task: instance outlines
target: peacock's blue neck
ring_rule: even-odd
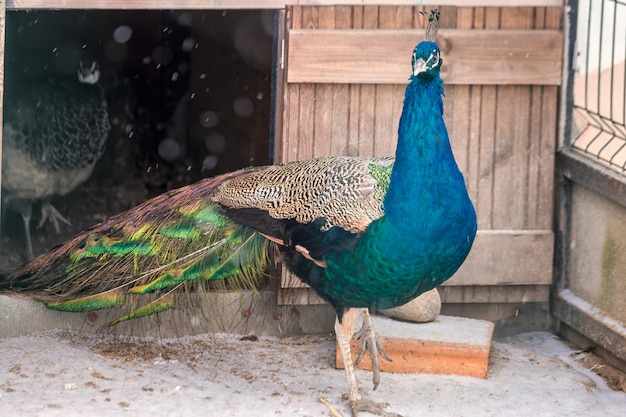
[[[459,192],[464,192],[464,182],[453,156],[446,128],[443,119],[443,82],[438,76],[411,77],[411,83],[406,87],[403,111],[399,125],[395,162],[391,176],[391,181],[384,202],[385,217],[393,223],[411,226],[413,222],[424,222],[423,214],[430,208],[423,205],[431,198],[435,199],[441,187],[447,188],[451,185],[459,188]]]

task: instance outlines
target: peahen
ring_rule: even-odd
[[[374,388],[379,384],[379,354],[384,355],[371,324],[368,309],[383,309],[401,305],[448,279],[460,266],[470,250],[476,233],[476,216],[462,177],[454,159],[443,118],[440,48],[433,41],[438,15],[431,16],[426,38],[413,51],[412,70],[399,126],[396,158],[325,157],[280,165],[245,169],[209,179],[163,194],[85,231],[63,245],[23,266],[0,285],[0,291],[42,300],[49,308],[66,311],[81,311],[127,306],[126,312],[110,324],[175,308],[174,290],[188,287],[194,283],[224,280],[253,282],[266,268],[273,254],[279,253],[286,266],[337,310],[335,331],[344,363],[349,387],[348,398],[353,417],[363,410],[385,416],[384,406],[362,398],[355,375],[349,343],[357,317],[362,316],[361,347],[368,350],[374,364]]]
[[[100,73],[96,62],[88,66],[79,65],[78,77],[58,76],[48,76],[16,82],[7,82],[5,86],[5,97],[2,160],[2,189],[6,205],[20,212],[24,223],[26,246],[26,258],[33,259],[33,252],[30,228],[32,203],[43,200],[40,226],[47,220],[51,221],[59,234],[59,222],[70,223],[47,200],[54,196],[62,196],[73,190],[90,176],[95,164],[104,152],[110,126],[104,93],[98,82]]]

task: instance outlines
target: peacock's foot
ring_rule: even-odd
[[[41,228],[46,221],[50,221],[53,225],[57,234],[60,234],[60,230],[59,221],[71,226],[71,223],[53,206],[48,202],[43,202],[41,209],[41,218],[37,228]]]
[[[370,360],[372,364],[373,378],[373,388],[375,391],[378,387],[380,382],[380,361],[379,357],[381,356],[387,361],[392,362],[392,359],[388,356],[375,331],[370,318],[369,314],[366,309],[362,314],[363,324],[359,331],[354,334],[353,338],[360,341],[358,356],[355,361],[355,366],[358,366],[364,356],[366,351],[369,351]]]
[[[349,403],[351,411],[352,417],[357,417],[359,412],[367,412],[376,415],[384,417],[403,417],[399,414],[385,411],[385,409],[390,405],[387,403],[378,403],[370,400],[362,399],[357,399],[355,400],[350,400]]]

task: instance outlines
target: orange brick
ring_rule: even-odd
[[[440,316],[435,322],[418,324],[401,322],[381,317],[372,317],[372,322],[387,353],[394,362],[389,362],[381,358],[381,371],[397,373],[419,373],[450,374],[486,378],[488,369],[488,359],[493,330],[493,323],[485,321],[447,316]],[[371,370],[371,363],[367,353],[358,369]],[[343,368],[343,363],[338,347],[336,353],[336,368]],[[358,341],[352,340],[353,360],[357,358]]]

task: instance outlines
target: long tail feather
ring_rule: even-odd
[[[222,283],[230,288],[254,288],[269,265],[271,247],[275,245],[254,230],[231,221],[221,213],[218,204],[211,200],[211,196],[223,181],[250,171],[243,170],[200,182],[159,196],[125,213],[112,217],[14,272],[6,282],[0,283],[0,291],[26,296],[44,301],[49,308],[66,311],[88,311],[106,308],[126,307],[126,313],[110,324],[174,308],[174,298],[167,295],[175,289],[189,289],[204,282]],[[157,293],[156,299],[148,294]]]

